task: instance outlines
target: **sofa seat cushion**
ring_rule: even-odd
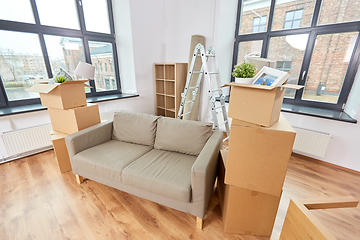
[[[151,150],[154,147],[142,145],[123,142],[115,140],[111,140],[104,143],[80,152],[73,157],[72,164],[74,164],[76,168],[81,169],[89,173],[97,175],[117,181],[121,181],[121,174],[122,170],[132,162]]]
[[[122,177],[123,183],[141,189],[166,197],[184,202],[191,202],[191,168],[197,157],[185,154],[155,149],[153,149],[132,163],[123,170]]]
[[[198,155],[201,151],[206,143],[208,139],[212,134],[212,123],[200,122],[196,121],[184,120],[163,117],[158,120],[154,149],[173,151],[193,155]]]

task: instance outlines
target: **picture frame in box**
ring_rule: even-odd
[[[257,74],[254,78],[254,80],[251,84],[260,85],[275,86],[280,86],[284,84],[288,79],[290,75],[286,72],[278,70],[273,68],[267,67],[263,67]]]

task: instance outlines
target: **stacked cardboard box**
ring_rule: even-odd
[[[280,87],[272,87],[242,84],[232,84],[228,116],[233,118],[231,127],[228,151],[221,151],[218,187],[218,192],[225,232],[265,236],[270,236],[271,234],[282,192],[282,188],[295,137],[295,131],[280,112],[286,86]]]
[[[53,130],[51,133],[51,137],[53,144],[55,153],[61,173],[62,173],[72,170],[65,141],[66,136],[96,124],[100,123],[100,118],[98,106],[94,104],[87,104],[84,86],[90,87],[84,83],[88,80],[82,81],[69,81],[58,85],[50,84],[36,84],[27,91],[39,92],[42,105],[48,107],[48,110]]]

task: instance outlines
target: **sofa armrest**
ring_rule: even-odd
[[[193,204],[191,213],[196,216],[203,219],[207,210],[208,204],[212,196],[218,167],[218,162],[219,152],[222,147],[223,139],[223,132],[221,131],[215,130],[211,136],[198,156],[192,167],[191,172],[192,201]]]
[[[82,130],[78,132],[72,134],[65,137],[65,140],[69,155],[71,161],[73,156],[82,151],[100,144],[111,140],[112,136],[113,121],[107,121],[102,123],[101,123]]]

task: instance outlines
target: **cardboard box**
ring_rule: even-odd
[[[53,144],[54,150],[58,164],[61,173],[64,173],[68,171],[72,170],[72,168],[68,153],[67,146],[66,148],[65,137],[69,135],[67,134],[62,133],[58,132],[52,131],[50,132],[51,136],[51,139]]]
[[[260,125],[269,127],[277,121],[278,121],[285,92],[285,89],[301,89],[303,86],[288,84],[283,85],[280,87],[276,87],[261,85],[245,84],[232,82],[223,86],[231,86],[231,91],[229,103],[228,117]]]
[[[40,95],[41,102],[43,106],[50,108],[64,109],[64,110],[77,107],[84,106],[87,104],[86,99],[85,91],[84,87],[91,87],[84,83],[89,80],[82,80],[80,81],[68,81],[61,84],[37,84],[28,89],[27,91],[34,92],[38,92]]]
[[[220,160],[218,184],[217,188],[224,227],[224,232],[229,233],[234,233],[250,235],[269,236],[271,235],[275,220],[281,196],[275,196],[230,185],[224,184],[224,176],[226,175],[225,164],[221,158]],[[226,159],[226,151],[221,151],[222,158]]]
[[[227,172],[225,178],[225,183],[230,185],[278,196],[281,194],[282,188],[286,173],[296,133],[282,114],[278,122],[268,128],[238,120],[233,119],[230,132],[228,156],[226,166]]]
[[[90,104],[86,106],[65,110],[53,108],[48,108],[48,110],[53,129],[54,130],[62,133],[71,134],[99,123],[101,122],[99,113],[98,106],[94,104]]]

